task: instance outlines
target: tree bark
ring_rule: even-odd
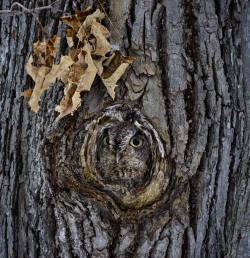
[[[184,1],[176,0],[148,1],[111,0],[107,1],[95,1],[94,6],[105,9],[108,16],[106,21],[112,34],[111,43],[125,53],[137,58],[119,84],[114,103],[98,78],[89,93],[82,94],[83,104],[72,116],[68,116],[55,124],[57,114],[54,108],[63,97],[63,85],[59,81],[44,93],[40,102],[41,110],[36,114],[29,110],[28,101],[20,96],[23,91],[33,87],[34,83],[25,71],[24,65],[32,51],[32,44],[43,37],[35,17],[26,13],[16,16],[0,16],[0,43],[0,98],[1,107],[0,144],[1,149],[0,180],[0,257],[249,257],[250,251],[249,167],[250,149],[250,26],[250,2],[246,0],[190,0]],[[138,107],[155,125],[161,133],[171,164],[171,184],[168,201],[149,214],[144,214],[144,208],[133,211],[123,211],[116,207],[100,192],[87,187],[80,158],[80,152],[87,130],[87,126],[104,107],[127,101]],[[58,17],[87,7],[92,1],[69,1],[61,0],[50,10],[38,11],[38,16],[48,34],[64,36],[66,27],[60,23]],[[19,1],[28,9],[50,4],[50,1]],[[9,9],[13,1],[1,0],[1,10]],[[67,51],[62,41],[61,51]]]

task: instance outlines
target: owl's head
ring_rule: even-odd
[[[128,121],[120,122],[117,121],[109,125],[102,133],[99,137],[97,143],[97,163],[98,169],[103,178],[104,181],[108,183],[118,183],[131,189],[137,187],[143,184],[150,174],[152,157],[149,143],[145,134],[137,127],[133,123]]]

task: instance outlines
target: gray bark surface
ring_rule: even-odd
[[[1,114],[0,137],[0,257],[250,257],[249,163],[250,147],[250,2],[246,0],[199,1],[164,0],[160,1],[138,0],[100,1],[107,12],[113,26],[109,25],[112,33],[111,42],[124,53],[137,58],[117,87],[115,102],[129,101],[140,107],[143,113],[149,117],[161,131],[169,156],[173,163],[173,180],[171,185],[170,200],[166,205],[152,214],[144,216],[143,210],[138,210],[136,216],[125,216],[98,192],[92,192],[86,187],[79,155],[86,131],[86,126],[101,109],[113,103],[105,88],[97,79],[90,92],[82,95],[84,105],[72,116],[67,116],[58,123],[54,122],[57,115],[54,109],[63,96],[63,83],[57,83],[44,93],[40,102],[41,108],[37,115],[29,110],[27,99],[21,98],[21,92],[34,86],[24,67],[32,50],[33,43],[43,36],[34,17],[26,13],[18,16],[0,16],[0,110]],[[92,1],[67,1],[61,0],[51,11],[45,10],[36,13],[49,35],[64,35],[66,27],[59,22],[60,15],[70,13],[77,9],[87,7]],[[29,9],[50,4],[50,1],[19,1]],[[1,0],[1,10],[9,9],[13,1]],[[62,42],[61,51],[67,51]]]

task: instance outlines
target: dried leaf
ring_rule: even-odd
[[[92,14],[87,16],[85,20],[82,25],[78,31],[77,36],[79,38],[80,42],[82,42],[87,38],[85,37],[90,35],[90,29],[92,24],[94,20],[96,20],[100,21],[105,18],[105,14],[100,12],[100,10],[98,9]]]
[[[108,57],[101,57],[101,58],[93,60],[94,63],[96,68],[97,68],[97,72],[99,76],[100,75],[102,74],[104,69],[103,64]]]
[[[64,91],[65,97],[60,101],[60,105],[58,105],[55,109],[56,111],[60,113],[60,115],[56,118],[56,122],[60,120],[63,117],[71,113],[72,113],[72,98],[75,93],[77,86],[74,84],[69,83],[65,88]]]
[[[32,55],[26,65],[26,69],[28,73],[32,78],[35,82],[35,86],[30,99],[29,104],[32,110],[36,112],[40,111],[39,110],[39,104],[38,104],[41,96],[44,91],[47,90],[50,85],[56,81],[56,79],[60,79],[64,82],[66,82],[65,78],[69,72],[69,67],[74,63],[70,57],[66,56],[62,56],[59,64],[55,64],[50,68],[46,66],[36,67],[32,65],[33,59]]]
[[[61,17],[60,19],[65,23],[75,30],[76,31],[78,31],[80,27],[85,20],[87,16],[92,14],[93,13],[93,9],[92,7],[88,7],[86,10],[82,11],[77,11],[75,15],[65,16]]]
[[[61,17],[62,21],[72,28],[67,30],[66,40],[70,49],[67,56],[62,56],[59,63],[55,65],[55,60],[61,39],[55,35],[48,40],[40,41],[36,42],[33,47],[35,55],[31,55],[26,65],[27,72],[35,82],[35,86],[33,91],[26,91],[21,94],[24,96],[30,96],[29,103],[33,111],[38,112],[39,108],[39,101],[42,94],[52,84],[58,79],[65,83],[64,97],[55,109],[60,113],[56,121],[69,114],[73,114],[81,104],[81,92],[90,90],[95,78],[96,74],[100,76],[110,95],[114,100],[115,94],[115,88],[117,82],[125,71],[127,67],[134,59],[130,57],[124,57],[119,51],[115,51],[112,55],[108,57],[107,53],[111,52],[111,46],[107,39],[110,37],[110,33],[106,27],[101,24],[101,20],[106,16],[97,9],[94,13],[92,8],[89,8],[84,11],[79,11],[74,15]]]
[[[74,30],[72,29],[68,29],[70,30],[67,30],[66,38],[68,46],[71,48],[75,45],[74,40],[76,34]]]
[[[80,91],[86,90],[89,91],[91,87],[97,73],[97,70],[93,62],[93,60],[91,54],[91,48],[89,44],[86,44],[83,50],[86,51],[86,56],[85,54],[84,60],[88,65],[88,67],[85,72],[81,77],[79,81],[79,84],[77,89]],[[83,56],[82,55],[82,53],[80,53],[79,58],[80,61]]]
[[[96,38],[95,43],[95,49],[93,53],[93,54],[101,56],[105,56],[111,50],[111,46],[109,42],[108,42],[106,38],[110,37],[110,34],[108,30],[102,25],[94,20],[93,21],[91,28],[91,35],[92,33],[95,37]]]
[[[86,44],[78,56],[78,62],[73,65],[72,71],[69,75],[68,81],[70,86],[65,89],[65,97],[55,109],[60,113],[56,120],[57,122],[63,117],[69,114],[73,114],[76,109],[81,105],[81,100],[80,93],[83,91],[89,91],[92,85],[94,80],[97,73],[97,70],[93,62],[91,55],[91,48],[89,44]],[[71,92],[75,89],[74,93]],[[83,67],[86,66],[86,69]]]
[[[121,77],[124,73],[129,64],[127,63],[122,63],[118,68],[110,77],[105,79],[103,77],[102,80],[103,82],[106,87],[108,92],[113,99],[115,98],[115,89],[117,85],[116,84],[117,82]]]
[[[30,99],[29,102],[29,104],[31,108],[34,112],[38,112],[39,110],[39,103],[38,105],[40,98],[41,94],[47,89],[43,88],[43,85],[46,75],[52,69],[45,66],[43,66],[39,68],[35,68],[37,69],[35,80],[35,86]],[[35,76],[34,73],[33,76]]]
[[[56,35],[52,36],[48,41],[47,50],[47,54],[55,58],[57,53],[58,52],[61,38]]]
[[[79,79],[82,74],[84,74],[85,71],[88,65],[86,63],[86,66],[79,63],[80,62],[76,62],[72,65],[70,73],[68,75],[68,79],[67,77],[68,82],[72,83],[77,84],[79,83]]]
[[[103,66],[104,68],[103,72],[100,76],[105,79],[106,78],[110,77],[117,69],[120,65],[124,63],[131,64],[135,59],[135,58],[127,56],[123,56],[120,51],[114,51],[112,55],[103,62]]]
[[[65,83],[67,83],[67,77],[70,71],[69,68],[74,62],[69,56],[61,56],[61,59],[59,64],[54,64],[51,69],[51,71],[47,74],[45,79],[44,82],[43,87],[47,89],[51,83],[52,84],[55,83],[56,79],[58,79],[64,82]]]
[[[106,67],[104,69],[102,74],[100,75],[103,82],[106,87],[108,92],[113,99],[114,99],[115,95],[115,90],[117,81],[119,80],[124,73],[129,64],[131,64],[134,60],[134,58],[130,57],[122,56],[122,55],[119,51],[115,51],[112,56],[105,61],[105,63]]]
[[[26,67],[27,72],[32,78],[35,81],[37,77],[38,69],[37,67],[33,66],[33,62],[34,60],[32,54],[29,58],[28,62],[25,65],[25,69]]]
[[[68,56],[70,56],[72,60],[74,60],[76,63],[78,60],[78,56],[81,51],[81,49],[77,49],[74,48],[70,49]]]
[[[105,14],[103,13],[98,9],[92,14],[87,16],[84,22],[82,27],[89,28],[92,24],[94,20],[101,21],[105,18]]]
[[[43,39],[45,40],[41,42],[39,41],[35,43],[34,42],[33,48],[34,54],[37,58],[37,65],[44,65],[51,66],[54,62],[55,57],[58,50],[59,49],[60,39],[56,34],[49,39]]]
[[[34,89],[27,89],[29,90],[25,90],[25,91],[21,93],[21,96],[29,98],[31,97],[33,90]]]
[[[39,41],[33,44],[33,48],[34,54],[38,59],[37,64],[40,65],[46,65],[45,55],[46,51],[46,47],[47,43],[45,40],[41,42]]]

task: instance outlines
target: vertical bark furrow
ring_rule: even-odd
[[[201,110],[201,114],[206,114],[205,120],[209,128],[209,132],[217,127],[216,133],[208,133],[208,139],[198,142],[199,149],[203,146],[201,155],[206,145],[206,158],[208,163],[204,164],[202,171],[199,171],[198,181],[203,183],[198,189],[207,189],[198,199],[198,203],[204,204],[200,207],[196,204],[197,214],[203,213],[202,220],[196,217],[197,225],[197,230],[196,235],[197,239],[196,246],[196,255],[198,256],[205,251],[202,245],[207,245],[207,249],[212,258],[218,254],[218,249],[223,252],[223,245],[225,246],[223,235],[223,231],[224,227],[223,220],[225,216],[225,203],[227,192],[227,184],[224,189],[223,183],[228,181],[228,169],[223,167],[230,162],[230,153],[227,149],[231,147],[232,135],[231,122],[226,119],[231,116],[231,109],[221,107],[230,103],[227,84],[224,75],[222,64],[219,41],[217,37],[218,25],[216,16],[214,12],[214,7],[212,3],[201,4],[201,5],[195,9],[197,13],[197,24],[199,28],[198,36],[199,46],[199,63],[195,64],[197,74],[196,81],[200,79],[204,82],[204,89],[207,90],[206,97],[200,100],[196,100],[198,105],[206,100],[206,112],[199,107],[198,110]],[[230,145],[224,146],[224,141],[219,140],[219,132],[221,131],[220,138],[226,138],[225,143]],[[200,130],[202,127],[198,127],[199,134],[203,135],[206,130]],[[201,94],[200,85],[195,92],[198,92],[197,97]],[[218,211],[217,220],[213,219]],[[219,130],[218,121],[221,125]],[[218,241],[222,246],[218,246]],[[211,159],[212,165],[209,164]],[[213,136],[217,135],[217,139]],[[222,113],[217,111],[222,110]],[[206,174],[210,177],[205,176]]]
[[[184,9],[185,25],[184,23],[185,31],[184,38],[185,45],[184,43],[185,55],[185,66],[186,72],[187,88],[184,96],[186,105],[185,105],[187,116],[187,120],[189,124],[188,139],[185,152],[185,156],[187,157],[190,149],[192,149],[192,140],[196,138],[195,133],[196,135],[196,118],[194,117],[196,108],[195,109],[196,97],[197,91],[195,91],[195,82],[194,73],[197,61],[198,44],[197,41],[198,39],[197,18],[195,15],[194,6],[191,1],[184,1]],[[196,171],[192,169],[190,170]]]
[[[182,48],[184,44],[184,33],[182,25],[183,25],[184,15],[182,8],[178,8],[183,3],[180,1],[162,1],[166,9],[166,35],[164,35],[164,41],[165,41],[167,61],[165,65],[165,72],[168,82],[168,96],[170,111],[169,109],[170,117],[171,130],[172,132],[173,140],[172,156],[176,158],[177,163],[184,164],[184,154],[186,146],[187,140],[188,124],[186,116],[185,106],[184,93],[187,87],[185,77],[185,72],[183,67]]]
[[[14,257],[18,252],[18,246],[17,242],[18,238],[18,232],[20,228],[20,220],[18,217],[20,214],[19,200],[20,202],[20,183],[19,181],[22,170],[22,163],[21,144],[20,129],[22,125],[22,102],[18,101],[20,89],[15,85],[20,85],[20,81],[18,75],[20,72],[18,65],[14,66],[10,64],[15,60],[16,50],[9,35],[15,30],[15,26],[13,22],[13,18],[7,18],[5,22],[2,22],[1,31],[2,44],[1,45],[1,58],[0,62],[1,72],[4,76],[1,76],[0,82],[1,86],[1,99],[0,103],[1,109],[1,136],[0,140],[1,152],[1,171],[0,183],[1,187],[0,202],[1,212],[3,212],[1,217],[0,238],[0,242],[5,243],[5,245],[1,247],[0,255],[4,257]]]
[[[250,108],[249,98],[250,94],[249,79],[250,52],[249,45],[249,26],[248,26],[250,19],[250,4],[246,1],[240,1],[236,6],[236,2],[232,2],[230,12],[231,19],[226,24],[227,31],[232,32],[229,34],[225,34],[225,41],[224,48],[228,51],[225,51],[225,57],[227,66],[232,70],[233,74],[228,73],[228,75],[231,79],[235,88],[234,92],[238,91],[242,91],[242,94],[237,94],[234,99],[233,97],[235,109],[238,111],[235,115],[237,118],[234,123],[237,136],[236,138],[235,163],[230,186],[227,205],[227,220],[225,232],[227,243],[232,243],[227,245],[227,252],[229,256],[236,257],[247,257],[250,251],[249,244],[250,232],[249,215],[249,195],[250,191],[249,180],[249,162],[245,161],[249,158],[249,106]],[[230,55],[229,49],[232,48],[234,54],[235,52],[236,44],[240,49],[241,56],[233,55],[233,60],[228,59]],[[237,69],[238,73],[235,82],[232,77]],[[245,105],[244,111],[240,112],[242,104]],[[230,39],[229,35],[232,35],[233,43]],[[234,4],[236,8],[232,8]]]
[[[167,34],[166,11],[166,6],[162,6],[163,11],[161,20],[160,21],[159,25],[162,29],[161,30],[162,33],[158,33],[158,37],[157,41],[158,43],[159,61],[159,65],[161,72],[161,77],[162,93],[164,97],[164,104],[166,108],[166,123],[167,125],[165,130],[167,131],[166,135],[168,135],[167,139],[165,139],[167,144],[166,146],[169,153],[171,149],[174,145],[173,139],[174,139],[172,130],[172,126],[171,121],[172,121],[170,109],[169,90],[169,82],[167,70],[166,68],[168,60],[166,51],[167,49],[167,41],[166,43]]]
[[[59,207],[55,207],[55,217],[57,221],[56,235],[55,243],[58,250],[59,257],[71,257],[70,249],[69,238],[70,236],[67,235],[67,227],[64,219],[62,218],[63,214],[61,214],[62,209],[58,206]]]
[[[35,21],[33,18],[31,23],[26,21],[30,19],[24,13],[22,16],[10,18],[13,22],[6,23],[2,22],[1,45],[1,53],[4,58],[0,59],[3,76],[1,76],[1,112],[2,122],[1,135],[5,135],[6,140],[1,139],[1,154],[5,155],[4,160],[7,162],[3,164],[1,184],[9,187],[7,188],[1,187],[1,206],[5,207],[4,214],[6,214],[5,218],[1,219],[2,228],[5,232],[5,236],[0,233],[0,240],[3,236],[6,240],[5,250],[1,248],[1,257],[34,257],[38,256],[45,257],[52,257],[53,244],[48,226],[53,223],[46,223],[47,211],[49,210],[46,195],[43,193],[48,193],[48,187],[43,179],[44,175],[41,153],[40,151],[43,132],[43,121],[38,119],[34,120],[35,115],[30,115],[27,109],[27,104],[23,105],[23,101],[20,95],[27,82],[24,68],[26,53],[26,49],[31,49],[35,34],[28,31],[35,32]]]

